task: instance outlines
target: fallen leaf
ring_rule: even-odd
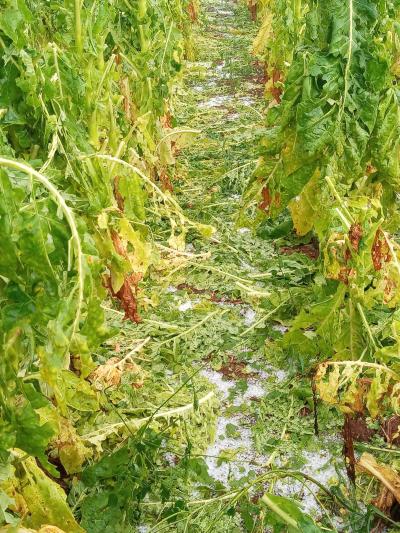
[[[394,496],[400,504],[400,476],[390,467],[384,464],[377,462],[373,455],[364,452],[357,464],[357,471],[371,475],[380,481]]]
[[[100,365],[93,371],[89,377],[90,380],[97,390],[104,390],[105,388],[118,386],[121,382],[123,374],[135,374],[135,379],[131,384],[136,388],[140,388],[144,382],[142,369],[136,364],[132,362],[126,361],[117,357],[112,357],[104,365]]]

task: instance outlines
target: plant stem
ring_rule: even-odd
[[[266,493],[263,497],[262,495],[261,501],[264,503],[284,521],[288,525],[294,529],[298,531],[300,531],[297,522],[280,507],[273,502]]]
[[[343,210],[343,211],[350,222],[353,223],[355,222],[350,212],[344,203],[343,199],[342,199],[337,190],[330,176],[325,176],[325,179],[332,193],[336,199],[339,203]],[[339,215],[340,217],[340,213],[338,213]]]
[[[383,365],[377,363],[358,361],[327,361],[321,364],[327,366],[358,366],[367,368],[371,368],[384,371],[392,375],[394,379],[399,380],[399,375],[389,368]]]
[[[341,120],[344,110],[348,95],[349,89],[349,83],[351,63],[352,59],[353,43],[353,15],[354,17],[353,8],[353,0],[348,0],[349,6],[349,43],[347,57],[344,79],[344,92],[342,105],[340,109],[339,116],[339,120]]]
[[[375,351],[377,351],[378,347],[373,336],[372,332],[362,307],[360,303],[359,302],[356,304],[364,326],[367,332]]]
[[[81,0],[74,0],[74,15],[75,21],[74,19],[75,25],[75,42],[77,53],[82,56],[83,51],[82,32],[81,9]]]

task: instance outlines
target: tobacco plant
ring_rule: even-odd
[[[291,353],[307,357],[310,367],[322,359],[374,362],[395,366],[398,355],[399,251],[393,234],[398,223],[397,194],[400,175],[399,160],[400,117],[397,84],[399,53],[399,2],[349,1],[345,3],[337,1],[327,3],[310,2],[306,16],[304,33],[293,52],[293,58],[287,71],[281,103],[269,109],[267,120],[268,129],[261,148],[262,155],[254,178],[244,196],[248,206],[258,197],[258,212],[273,219],[288,208],[298,237],[314,233],[319,239],[321,270],[326,281],[322,285],[319,301],[301,311],[282,341],[283,347]],[[375,404],[389,391],[397,395],[381,367],[377,374],[370,366],[368,378],[372,379],[371,391],[375,394]],[[360,367],[354,367],[358,377]],[[398,399],[393,402],[398,410]]]
[[[118,299],[127,320],[140,321],[137,299],[137,284],[157,259],[146,218],[148,207],[170,222],[172,246],[183,240],[187,227],[194,226],[183,214],[168,190],[168,174],[174,163],[173,148],[181,133],[174,133],[170,104],[189,37],[188,1],[158,2],[143,0],[138,2],[93,0],[84,1],[4,0],[0,2],[0,225],[3,239],[0,270],[0,480],[7,493],[0,491],[0,522],[18,522],[18,516],[30,511],[26,525],[36,527],[43,523],[46,508],[40,509],[46,490],[54,494],[54,522],[48,511],[47,522],[81,532],[65,502],[65,497],[30,458],[36,458],[52,476],[60,475],[48,457],[70,474],[78,471],[91,454],[73,428],[79,414],[100,410],[99,396],[86,379],[95,367],[91,354],[114,332],[106,326],[102,304],[107,293]],[[20,494],[26,505],[23,509],[9,494]]]
[[[258,17],[261,23],[258,34],[253,44],[253,52],[257,58],[265,62],[266,81],[266,95],[268,99],[274,99],[279,102],[287,71],[291,64],[296,47],[303,37],[305,26],[304,21],[308,8],[308,2],[304,0],[296,0],[289,2],[282,0],[261,0],[257,4]]]

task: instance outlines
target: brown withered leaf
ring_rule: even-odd
[[[114,196],[117,202],[118,207],[123,213],[124,209],[124,199],[119,191],[119,185],[120,177],[115,175],[114,179],[114,183],[113,187],[114,191]]]
[[[380,491],[379,495],[377,497],[373,502],[374,505],[381,510],[384,514],[389,514],[392,507],[395,502],[395,498],[392,492],[384,486],[383,486]]]
[[[347,267],[342,267],[339,272],[336,279],[337,279],[346,285],[350,284],[349,283],[349,278],[353,277],[355,273],[355,270],[351,268]]]
[[[249,9],[252,20],[255,21],[257,20],[257,2],[253,0],[249,0],[251,1],[248,4],[248,9]]]
[[[383,232],[379,228],[375,235],[375,237],[371,252],[373,264],[376,271],[382,270],[384,263],[390,262],[392,258],[389,246]]]
[[[280,196],[277,192],[273,197],[268,187],[264,187],[262,190],[262,201],[258,204],[258,208],[263,211],[267,213],[269,212],[271,205],[273,205],[277,208],[280,204]]]
[[[112,357],[104,365],[100,365],[93,371],[89,377],[90,380],[97,390],[103,390],[109,387],[117,387],[121,382],[123,375],[128,373],[135,375],[135,380],[131,383],[135,388],[139,388],[143,386],[144,381],[143,377],[143,373],[140,366],[135,363],[128,361],[124,361],[116,357]]]
[[[283,82],[284,78],[282,72],[276,69],[275,68],[272,74],[272,81],[269,93],[270,92],[278,104],[279,102],[280,104],[283,90],[281,86],[276,86],[277,82]]]
[[[388,489],[392,493],[396,500],[400,503],[400,476],[390,467],[384,464],[377,462],[373,455],[365,452],[362,455],[356,466],[358,472],[366,473],[373,476],[380,481],[382,485]]]
[[[262,190],[262,200],[259,204],[259,209],[263,211],[268,212],[270,206],[272,202],[272,199],[270,191],[268,187],[264,187]]]
[[[379,495],[371,503],[376,507],[383,513],[389,517],[396,502],[394,495],[384,486],[382,486]],[[371,533],[381,533],[386,530],[386,525],[384,519],[380,518],[376,523],[374,527],[371,531]]]
[[[174,189],[170,178],[165,169],[161,169],[158,176],[163,188],[163,190],[167,190],[168,191],[173,192]]]
[[[160,120],[163,128],[168,129],[172,129],[173,125],[173,117],[172,115],[168,110],[161,118]]]
[[[59,421],[59,434],[50,442],[50,456],[54,457],[58,457],[68,475],[80,472],[86,460],[91,457],[91,453],[90,449],[86,447],[75,429],[69,420],[62,417]]]
[[[356,252],[358,252],[359,246],[361,240],[363,235],[363,231],[362,226],[358,223],[356,224],[352,224],[349,231],[349,239],[353,249]]]
[[[384,300],[385,304],[389,304],[394,297],[395,299],[397,292],[397,284],[396,280],[393,279],[388,276],[385,276],[384,296]]]
[[[137,323],[142,322],[138,312],[137,299],[136,295],[138,288],[138,284],[142,277],[142,274],[138,273],[133,273],[126,276],[119,290],[115,292],[112,287],[111,279],[107,279],[107,285],[112,296],[118,298],[125,313],[125,319]],[[129,260],[128,254],[120,237],[117,232],[113,230],[111,236],[116,252],[124,258]]]
[[[393,415],[382,422],[381,427],[381,433],[385,440],[387,442],[391,444],[400,445],[400,415]]]
[[[290,246],[285,246],[280,248],[280,253],[287,255],[291,255],[297,253],[303,254],[310,258],[310,259],[314,260],[318,259],[319,255],[319,246],[317,242],[313,242],[309,244],[305,244]]]
[[[134,123],[136,119],[135,107],[132,101],[132,95],[128,77],[126,77],[120,80],[120,91],[123,98],[123,106],[125,115],[127,119],[130,123]]]
[[[198,14],[197,11],[196,6],[193,0],[189,2],[188,8],[188,12],[191,22],[196,22],[198,18]]]

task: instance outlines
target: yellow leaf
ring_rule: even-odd
[[[364,452],[356,466],[359,472],[367,473],[373,476],[377,479],[395,496],[396,500],[400,503],[400,476],[390,467],[384,464],[377,462],[373,455]]]
[[[144,240],[139,232],[133,229],[132,225],[130,223],[125,217],[120,220],[120,236],[127,241],[133,247],[133,253],[129,252],[128,254],[130,263],[131,263],[133,272],[145,275],[149,267],[156,263],[156,256],[153,250],[152,244],[149,242]]]
[[[335,366],[332,371],[329,372],[328,378],[326,381],[326,375],[329,367],[325,364],[319,366],[315,379],[315,381],[318,393],[321,399],[329,404],[336,404],[338,401],[338,395],[340,372],[339,368]]]
[[[377,370],[375,375],[372,381],[367,397],[367,407],[373,418],[374,418],[379,414],[380,410],[380,402],[382,398],[388,391],[390,385],[391,377],[387,372],[383,373],[382,370]]]
[[[299,196],[290,201],[288,206],[291,213],[294,226],[298,235],[303,236],[310,232],[313,229],[315,217],[319,215],[320,210],[318,205],[316,204],[315,200],[318,196],[318,191],[320,187],[320,172],[317,170],[303,189]]]
[[[107,229],[108,227],[108,216],[107,212],[103,211],[98,215],[97,219],[98,225],[100,229]]]
[[[50,525],[58,528],[62,528],[69,533],[85,533],[83,529],[77,523],[66,501],[66,495],[60,486],[49,478],[46,475],[37,465],[35,461],[32,457],[28,457],[20,464],[16,470],[16,474],[19,482],[19,490],[26,503],[29,513],[24,520],[24,524],[29,527],[39,529]],[[54,533],[58,531],[53,529]]]
[[[179,235],[175,235],[175,233],[172,233],[168,241],[169,246],[174,249],[180,251],[184,251],[186,243],[185,240],[186,233],[182,231]]]

